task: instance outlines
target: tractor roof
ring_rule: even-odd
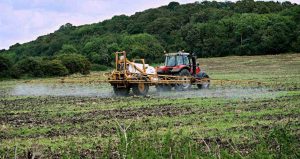
[[[180,51],[176,53],[166,53],[165,56],[169,56],[182,55],[190,55],[190,53],[182,52]]]

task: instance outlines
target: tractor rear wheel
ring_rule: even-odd
[[[210,85],[210,80],[209,80],[205,83],[201,84],[197,84],[197,87],[200,89],[208,89]],[[197,77],[201,79],[205,78],[209,78],[209,77],[206,73],[202,72],[198,74],[197,73]]]
[[[127,88],[123,87],[117,87],[117,85],[113,85],[113,88],[115,95],[120,96],[128,96],[129,95],[130,87],[125,87]]]
[[[133,90],[134,95],[143,96],[147,95],[149,89],[149,85],[146,83],[139,83],[137,84],[132,87],[132,92]]]
[[[186,78],[186,77],[190,77],[191,77],[191,76],[190,72],[186,69],[184,69],[180,71],[178,75],[181,76],[187,76],[185,77],[179,78],[181,80],[187,80],[187,82],[178,84],[175,85],[175,88],[176,90],[185,91],[189,89],[190,89],[191,85],[190,78]]]

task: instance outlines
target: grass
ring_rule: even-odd
[[[266,83],[265,87],[275,95],[264,94],[256,96],[231,98],[219,97],[179,97],[174,98],[144,97],[129,97],[125,98],[113,97],[106,98],[70,96],[12,96],[7,93],[0,96],[0,158],[13,158],[15,155],[20,158],[30,158],[34,155],[44,158],[174,158],[299,158],[299,145],[300,131],[299,127],[300,101],[300,54],[286,54],[285,55],[240,57],[232,57],[199,59],[203,69],[214,79],[247,80],[254,80]],[[29,83],[33,84],[46,83],[58,85],[62,82],[62,78],[49,78],[45,79],[28,79],[0,81],[0,92],[7,92],[19,84]],[[64,77],[63,81],[86,85],[91,81],[103,80],[102,73],[94,72],[87,76],[76,75]],[[229,85],[220,86],[219,82],[212,85],[212,89],[225,88]],[[250,87],[238,83],[234,87]],[[248,89],[241,89],[242,92]]]
[[[295,88],[299,88],[300,78],[300,58],[299,54],[282,54],[278,55],[256,56],[235,56],[219,58],[210,58],[197,60],[202,66],[209,74],[213,79],[246,80],[253,80],[266,83],[270,86],[287,89]]]

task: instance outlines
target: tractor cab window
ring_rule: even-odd
[[[175,66],[176,64],[176,58],[175,57],[177,56],[166,56],[166,61],[165,65],[168,66]]]
[[[190,64],[188,56],[183,56],[183,61],[184,65],[189,65]]]
[[[184,56],[179,56],[181,55],[177,56],[176,57],[177,61],[177,65],[183,65],[184,64],[183,57]]]

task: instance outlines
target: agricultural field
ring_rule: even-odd
[[[55,78],[8,80],[0,81],[0,158],[130,158],[300,158],[300,54],[283,54],[279,55],[257,56],[233,56],[227,57],[198,59],[202,70],[208,73],[213,80],[209,89],[199,90],[195,88],[189,91],[179,92],[157,92],[152,87],[147,97],[139,97],[131,95],[127,97],[117,97],[113,95],[112,89],[109,84],[97,82],[104,79],[103,72],[93,72],[89,75],[74,75],[65,77]]]

